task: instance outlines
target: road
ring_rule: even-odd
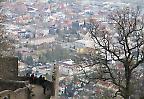
[[[37,85],[32,85],[32,89],[33,93],[32,99],[48,99],[46,95],[43,94],[43,88],[41,86]]]

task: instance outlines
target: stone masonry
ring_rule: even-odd
[[[0,58],[0,78],[3,79],[8,79],[13,80],[17,78],[18,76],[18,59],[14,57],[3,57],[5,58]]]

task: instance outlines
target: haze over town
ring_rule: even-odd
[[[88,55],[88,53],[94,53],[96,47],[98,47],[93,40],[90,33],[90,29],[93,28],[92,22],[96,22],[101,23],[106,26],[109,26],[108,21],[108,16],[118,9],[129,8],[138,8],[141,10],[141,14],[144,14],[144,0],[8,0],[4,2],[1,2],[1,7],[2,5],[1,11],[6,17],[5,21],[3,24],[5,27],[6,35],[10,38],[15,40],[13,45],[15,46],[15,55],[18,59],[18,75],[23,76],[34,73],[38,77],[42,74],[47,80],[52,81],[53,70],[55,65],[59,65],[59,96],[63,99],[62,97],[66,95],[64,91],[68,84],[73,92],[71,97],[79,97],[78,99],[85,99],[80,97],[87,95],[89,99],[105,99],[107,98],[102,98],[101,93],[110,97],[111,92],[115,92],[119,90],[117,86],[112,83],[108,81],[103,81],[101,80],[97,81],[93,81],[89,85],[85,84],[89,81],[83,77],[86,71],[90,75],[94,75],[92,72],[96,69],[93,66],[84,68],[85,71],[83,74],[83,67],[78,67],[79,61],[78,63],[78,58],[83,55],[84,60],[86,59],[84,55]],[[110,64],[118,66],[122,71],[123,66],[121,62],[115,61],[115,57],[111,58],[110,54],[107,58],[111,61],[108,61]],[[106,28],[108,32],[116,32],[115,29]],[[143,68],[142,64],[141,67],[136,69],[142,72]],[[110,92],[105,92],[102,90],[110,90]],[[143,77],[143,73],[138,79]],[[81,64],[86,66],[85,62]],[[113,35],[114,38],[117,35]],[[135,51],[132,52],[135,54]],[[94,94],[97,93],[97,95]]]

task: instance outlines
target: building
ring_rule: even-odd
[[[55,42],[55,37],[50,37],[48,38],[45,37],[41,38],[35,38],[37,39],[33,38],[35,39],[30,39],[28,42],[28,44],[33,45],[39,45],[44,43],[48,43]]]

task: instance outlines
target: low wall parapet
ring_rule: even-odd
[[[28,87],[23,87],[25,88],[20,88],[14,91],[10,90],[5,90],[1,92],[0,93],[0,99],[6,99],[4,98],[9,99],[30,99],[30,91]]]

